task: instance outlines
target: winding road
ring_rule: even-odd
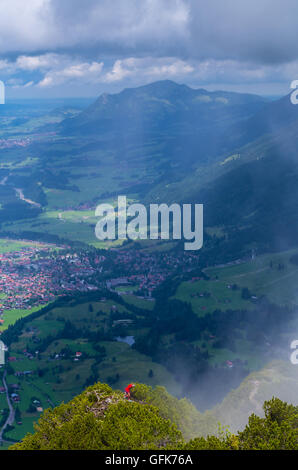
[[[16,195],[19,199],[24,201],[31,205],[35,206],[36,207],[41,207],[41,204],[31,200],[32,199],[25,198],[24,194],[23,189],[19,188],[14,188]],[[5,186],[9,177],[11,174],[7,175],[9,176],[6,176],[0,180],[0,185],[4,185]]]
[[[23,190],[19,188],[15,188],[16,193],[20,200],[22,200],[26,202],[31,205],[35,206],[36,207],[41,207],[41,205],[40,204],[33,201],[24,197],[24,195]]]
[[[9,414],[1,430],[0,431],[0,444],[3,440],[3,434],[5,430],[8,425],[12,426],[14,422],[15,416],[15,412],[11,403],[9,395],[8,387],[6,381],[6,371],[4,371],[2,382],[6,392],[6,396],[7,402],[9,409]]]

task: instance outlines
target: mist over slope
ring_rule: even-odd
[[[263,402],[269,400],[274,396],[279,398],[296,406],[298,405],[298,381],[297,366],[291,364],[290,361],[273,361],[260,370],[253,372],[246,377],[239,386],[228,394],[221,403],[215,406],[212,410],[212,414],[216,419],[229,428],[233,433],[243,429],[250,414],[254,413],[259,416],[263,417]]]
[[[256,113],[266,102],[263,98],[254,95],[225,92],[211,92],[201,89],[196,90],[184,85],[179,85],[171,81],[167,80],[136,88],[123,90],[120,94],[102,94],[96,102],[79,115],[71,119],[66,119],[59,127],[64,135],[95,136],[102,141],[102,145],[115,145],[116,141],[120,153],[119,158],[129,159],[128,151],[132,147],[145,146],[155,142],[159,142],[159,152],[158,159],[167,158],[170,164],[178,165],[182,169],[185,163],[192,164],[207,160],[223,150],[228,144],[227,136],[233,124]]]
[[[125,89],[120,94],[100,96],[96,102],[74,118],[67,119],[60,125],[61,133],[96,136],[98,146],[107,149],[113,148],[119,161],[125,160],[128,167],[138,160],[143,162],[148,171],[155,170],[155,176],[151,177],[149,187],[144,180],[143,192],[140,185],[140,196],[148,203],[162,201],[203,203],[205,208],[205,226],[225,226],[233,231],[241,229],[240,238],[258,244],[263,249],[285,249],[295,245],[298,232],[297,205],[298,145],[298,110],[290,101],[290,97],[286,96],[276,101],[269,102],[255,95],[197,90],[169,81],[162,81],[134,89]]]

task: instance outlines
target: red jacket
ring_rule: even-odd
[[[133,387],[133,384],[129,384],[125,389],[125,392],[130,393],[131,388]]]

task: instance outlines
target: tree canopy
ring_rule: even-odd
[[[270,401],[264,403],[264,418],[252,414],[249,418],[248,423],[243,431],[233,434],[219,427],[213,435],[204,436],[204,422],[195,407],[186,399],[179,400],[168,393],[164,387],[152,388],[142,384],[137,384],[134,389],[131,401],[125,399],[122,392],[113,390],[109,385],[99,383],[92,386],[69,402],[52,409],[45,410],[35,427],[35,433],[26,435],[22,441],[10,447],[10,450],[136,450],[144,449],[227,450],[274,450],[280,449],[291,450],[298,449],[298,408],[273,397]]]

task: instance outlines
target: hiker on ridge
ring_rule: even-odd
[[[125,389],[125,397],[126,399],[130,399],[131,395],[130,396],[131,392],[131,389],[136,385],[132,384],[129,384]]]

